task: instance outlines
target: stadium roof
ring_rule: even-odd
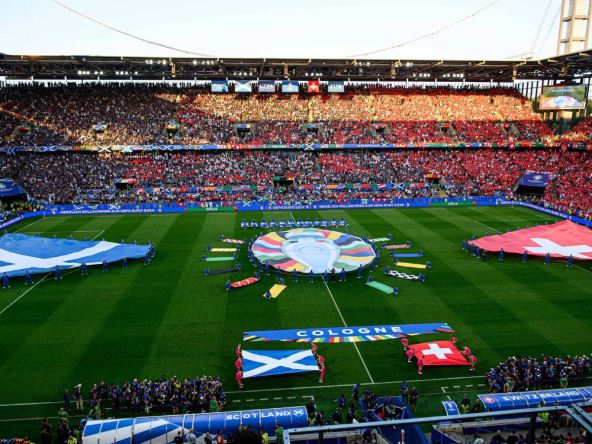
[[[576,77],[588,77],[592,75],[592,49],[581,52],[538,60],[509,61],[505,60],[401,60],[367,59],[360,60],[332,59],[226,58],[222,59],[180,58],[159,58],[107,56],[56,56],[10,55],[0,53],[0,75],[10,79],[64,79],[92,79],[98,77],[105,79],[122,79],[131,78],[139,80],[201,80],[220,79],[239,80],[272,79],[279,80],[289,78],[299,80],[312,79],[362,81],[390,80],[403,81],[438,81],[505,82],[516,80],[572,79]]]

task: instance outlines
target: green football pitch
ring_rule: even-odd
[[[540,258],[523,265],[518,257],[507,257],[502,264],[494,256],[484,263],[461,250],[461,239],[555,221],[550,216],[518,207],[468,207],[452,208],[310,211],[262,213],[217,213],[51,217],[24,222],[8,230],[44,235],[156,244],[156,256],[149,265],[132,261],[126,271],[117,263],[106,274],[93,267],[85,278],[76,270],[65,272],[61,281],[39,274],[33,287],[25,287],[22,280],[12,279],[12,288],[0,291],[0,437],[27,434],[37,440],[41,418],[57,414],[63,389],[82,382],[85,398],[93,382],[121,383],[132,378],[191,377],[204,374],[221,376],[228,396],[227,410],[304,404],[311,395],[329,416],[340,392],[349,397],[354,382],[379,394],[398,394],[402,379],[419,389],[418,416],[440,414],[440,401],[486,391],[483,375],[493,365],[511,355],[562,355],[591,352],[592,293],[590,264],[581,264],[571,269],[558,260],[546,268]],[[393,233],[393,244],[413,240],[412,251],[425,250],[425,257],[408,261],[433,262],[425,283],[385,277],[382,270],[391,261],[385,249],[373,279],[400,287],[398,297],[368,287],[352,273],[345,283],[309,283],[306,277],[293,284],[291,276],[286,277],[288,287],[276,300],[264,300],[263,293],[275,283],[275,276],[263,276],[259,283],[228,292],[223,288],[227,279],[240,280],[254,273],[243,248],[238,257],[244,268],[240,273],[203,276],[204,267],[223,268],[231,263],[202,262],[207,247],[229,247],[219,241],[220,234],[236,238],[255,237],[260,230],[240,230],[239,223],[244,218],[346,218],[350,232],[373,238]],[[244,391],[238,391],[234,379],[234,348],[242,340],[242,331],[431,322],[447,322],[456,332],[460,345],[469,345],[480,360],[476,373],[464,368],[426,368],[422,377],[404,358],[399,340],[319,345],[319,351],[327,360],[326,382],[319,384],[317,373],[246,380]],[[307,348],[305,344],[262,342],[242,345],[246,349]],[[411,342],[448,339],[448,335],[431,334],[412,338]]]

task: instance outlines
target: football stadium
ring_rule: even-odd
[[[228,3],[226,11],[178,0],[165,12],[159,2],[91,5],[82,1],[40,0],[37,5],[9,0],[0,21],[0,188],[0,444],[122,444],[364,442],[423,444],[568,444],[592,442],[592,341],[592,139],[590,0],[443,2],[428,1],[430,12],[404,2],[371,1],[367,7],[384,8],[380,24],[399,9],[410,14],[391,19],[402,28],[344,37],[340,47],[323,46],[315,57],[301,57],[289,33],[300,25],[289,14],[314,14],[281,5]],[[317,2],[318,14],[333,11],[326,30],[349,23],[364,5]],[[237,31],[230,40],[242,53],[224,58],[225,37],[200,38],[222,24]],[[288,34],[284,40],[259,42],[260,29],[238,35],[253,24]],[[499,25],[507,20],[508,33],[497,41],[470,31]]]

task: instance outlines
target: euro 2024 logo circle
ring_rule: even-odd
[[[369,264],[375,259],[375,253],[371,246],[358,237],[340,232],[315,228],[299,228],[291,230],[272,232],[258,238],[253,244],[251,248],[254,255],[261,263],[269,265],[286,272],[296,271],[307,274],[311,272],[318,274],[334,270],[338,272],[345,268],[346,272],[356,270]]]

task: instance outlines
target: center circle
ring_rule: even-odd
[[[356,236],[346,233],[319,228],[309,227],[270,232],[257,238],[250,247],[255,259],[266,267],[271,267],[288,273],[319,274],[327,272],[355,271],[370,264],[376,256],[375,251],[369,243]]]

